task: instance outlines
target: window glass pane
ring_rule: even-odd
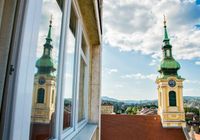
[[[45,89],[43,88],[39,88],[37,94],[37,103],[44,103],[45,91]]]
[[[170,91],[169,94],[169,105],[172,106],[176,106],[176,93],[174,91]]]
[[[80,67],[80,71],[79,86],[79,101],[78,116],[78,122],[79,122],[84,119],[85,119],[85,111],[84,113],[85,107],[85,99],[84,101],[85,97],[85,93],[84,95],[85,91],[85,86],[87,86],[85,80],[86,82],[85,78],[86,74],[85,76],[86,72],[86,65],[82,57],[81,58]]]
[[[56,83],[57,79],[58,55],[60,39],[61,24],[62,18],[62,10],[60,9],[61,5],[58,4],[56,0],[43,0],[42,12],[40,21],[40,25],[38,39],[38,43],[36,55],[35,67],[35,71],[33,87],[32,106],[31,122],[30,129],[30,140],[46,140],[52,138],[53,126],[54,122],[56,99],[56,88],[57,84]]]
[[[66,62],[65,66],[66,66],[65,70],[64,85],[64,100],[63,125],[63,129],[68,129],[66,128],[72,127],[72,119],[73,113],[72,109],[73,105],[73,92],[74,94],[73,88],[74,84],[73,83],[75,78],[74,77],[74,72],[75,54],[76,34],[77,26],[77,20],[73,7],[71,8],[70,19],[70,24],[69,29],[67,35],[67,43],[66,56],[67,54]]]

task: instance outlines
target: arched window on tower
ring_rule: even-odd
[[[176,93],[177,92],[171,91],[169,93],[169,105],[172,106],[176,106]]]
[[[54,90],[52,90],[52,100],[51,101],[53,105],[54,102]]]
[[[38,90],[37,97],[37,103],[44,103],[44,99],[45,91],[43,88],[39,88]]]

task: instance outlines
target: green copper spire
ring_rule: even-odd
[[[166,42],[164,43],[169,42],[168,33],[167,32],[166,19],[165,14],[164,17],[164,38],[163,42]]]
[[[159,71],[161,75],[161,77],[167,77],[171,75],[177,76],[178,78],[178,74],[177,72],[180,68],[180,64],[173,58],[172,51],[172,47],[169,42],[170,38],[169,40],[167,29],[166,23],[166,19],[164,15],[164,37],[163,41],[164,43],[162,47],[163,54],[163,58],[160,64],[158,72]]]
[[[51,34],[52,22],[52,15],[51,17],[49,27],[49,29],[48,34],[46,40],[46,45],[48,43],[49,45],[52,40],[51,38]]]
[[[53,73],[56,69],[55,68],[55,64],[54,66],[53,60],[51,56],[52,56],[52,52],[53,46],[51,44],[52,39],[51,38],[52,23],[52,19],[51,17],[49,27],[48,34],[46,38],[46,43],[44,44],[43,55],[37,60],[36,65],[36,66],[38,70],[37,74],[42,74],[53,75]]]

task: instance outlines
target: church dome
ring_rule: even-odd
[[[38,69],[38,73],[43,74],[50,74],[56,70],[54,63],[51,57],[43,57],[45,56],[41,57],[41,58],[37,60],[36,65],[36,66]]]
[[[160,64],[159,71],[159,72],[166,69],[167,70],[179,70],[181,66],[180,65],[175,59],[171,58],[165,58],[167,59],[163,59]]]
[[[45,67],[54,68],[54,64],[52,58],[46,57],[41,57],[41,58],[37,60],[36,65],[37,68]]]

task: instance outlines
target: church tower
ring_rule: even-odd
[[[49,123],[51,120],[52,114],[54,113],[55,109],[56,86],[56,78],[53,73],[55,72],[55,65],[53,62],[52,55],[52,51],[53,47],[51,44],[51,40],[52,42],[51,36],[52,20],[50,20],[50,22],[48,34],[46,38],[46,43],[44,44],[43,53],[41,57],[37,60],[36,64],[37,72],[34,77],[34,87],[32,105],[32,116],[31,118],[33,123]]]
[[[180,64],[173,58],[172,51],[172,45],[170,44],[170,40],[168,36],[166,23],[165,16],[164,19],[164,37],[162,49],[163,53],[163,58],[160,64],[158,72],[161,74],[158,78],[157,76],[156,82],[158,86],[158,113],[161,117],[163,127],[185,127],[185,116],[183,104],[183,83],[184,79],[176,72],[180,69]]]

